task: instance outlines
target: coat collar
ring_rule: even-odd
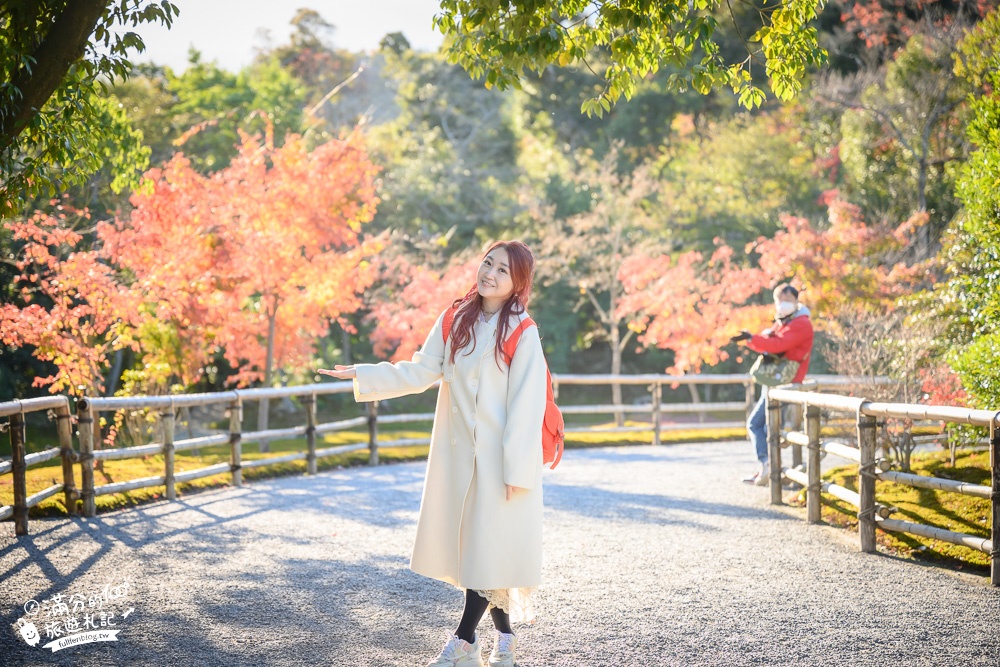
[[[488,322],[483,322],[480,319],[477,323],[477,335],[482,336],[484,340],[489,339],[489,344],[483,346],[482,355],[493,353],[495,350],[495,337],[498,331],[499,315],[497,315]],[[513,313],[508,316],[508,323],[505,334],[508,338],[516,328],[520,325],[521,321],[529,317],[525,311],[521,313]]]
[[[475,323],[479,330],[488,332],[497,330],[500,317],[498,314],[485,323],[480,319]],[[513,313],[508,316],[507,336],[523,321],[528,317],[527,313],[521,313],[519,314]]]
[[[482,345],[481,354],[481,358],[488,354],[494,353],[495,349],[495,337],[497,332],[500,315],[497,315],[488,322],[483,322],[481,318],[476,321],[475,326],[477,345]],[[506,335],[510,336],[513,331],[519,326],[521,322],[529,316],[527,312],[509,314]],[[453,369],[453,365],[450,360],[450,356],[446,356],[446,366]],[[488,341],[488,344],[483,345],[483,341]]]

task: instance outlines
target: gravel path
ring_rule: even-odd
[[[570,450],[557,471],[546,474],[545,572],[537,624],[520,628],[519,666],[802,665],[1000,665],[1000,594],[983,579],[888,557],[858,554],[855,535],[803,522],[804,510],[768,507],[768,491],[739,484],[738,477],[754,466],[747,443]],[[411,573],[408,566],[425,465],[421,462],[254,482],[244,488],[209,491],[85,520],[36,520],[28,537],[16,539],[9,521],[0,525],[0,660],[1,665],[253,665],[420,666],[437,653],[461,612],[462,594],[452,587]],[[129,587],[78,611],[97,623],[100,604],[120,633],[118,642],[91,643],[49,652],[43,619],[59,601],[85,604],[105,586],[127,582]],[[8,628],[29,599],[50,603],[34,616],[43,640],[29,648]],[[488,616],[480,627],[487,653],[493,638]]]

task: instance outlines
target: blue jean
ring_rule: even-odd
[[[768,462],[769,455],[766,424],[767,411],[766,388],[764,388],[761,396],[751,411],[747,421],[747,428],[749,440],[755,449],[758,460],[763,464]]]

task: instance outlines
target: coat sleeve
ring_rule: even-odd
[[[797,318],[790,322],[788,326],[776,330],[771,336],[755,335],[747,342],[747,346],[758,353],[783,354],[807,343],[811,335],[811,328],[806,325],[806,318]]]
[[[535,487],[539,470],[542,465],[542,446],[541,441],[546,402],[546,366],[538,330],[535,325],[523,330],[510,366],[507,394],[507,418],[502,441],[503,455],[503,474],[505,484],[528,489]]]
[[[442,338],[442,325],[444,313],[441,313],[428,335],[422,348],[413,355],[412,360],[394,363],[384,362],[376,364],[357,364],[354,382],[354,394],[356,402],[365,402],[388,399],[406,395],[420,393],[426,390],[442,377],[445,352],[445,344]]]

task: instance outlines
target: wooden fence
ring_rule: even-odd
[[[241,486],[243,469],[305,459],[308,473],[315,473],[318,458],[368,449],[370,465],[378,464],[378,425],[431,422],[434,413],[379,414],[378,403],[367,403],[365,416],[318,424],[315,400],[322,395],[353,393],[352,382],[334,382],[290,387],[239,390],[212,393],[163,396],[89,397],[78,400],[76,407],[78,450],[73,447],[69,399],[59,396],[0,403],[0,417],[10,416],[12,461],[0,461],[0,473],[13,473],[15,497],[13,506],[0,506],[0,520],[14,518],[16,535],[27,534],[28,508],[57,493],[64,492],[67,511],[72,514],[81,498],[83,517],[96,514],[96,496],[164,485],[167,499],[176,499],[176,484],[228,472],[234,486]],[[661,425],[661,415],[746,412],[753,404],[753,383],[747,375],[634,375],[630,376],[553,375],[555,390],[568,385],[648,385],[650,403],[633,405],[567,405],[562,408],[567,415],[649,413],[650,425],[605,428],[571,427],[568,431],[652,432],[654,444],[659,444],[662,428],[714,428],[743,426],[743,421]],[[162,441],[139,446],[102,449],[95,446],[95,424],[101,413],[145,409],[159,411]],[[305,423],[295,427],[243,432],[242,415],[244,402],[299,397],[305,408]],[[164,474],[95,486],[93,461],[144,457],[162,453],[164,460]],[[228,433],[181,439],[175,438],[176,413],[179,409],[220,404],[226,407],[229,424]],[[664,403],[662,399],[663,386],[686,385],[738,385],[744,387],[744,400],[725,402]],[[25,412],[54,410],[57,420],[60,446],[25,456]],[[26,468],[59,456],[63,459],[64,482],[27,498],[25,476]],[[230,461],[178,473],[175,469],[175,452],[227,444],[230,449]],[[305,439],[305,450],[254,460],[242,459],[242,444],[297,436]],[[318,449],[316,435],[367,426],[368,441]],[[430,438],[391,440],[391,447],[427,446]],[[79,490],[75,487],[73,465],[80,462],[81,482]]]
[[[92,466],[81,466],[81,495],[83,516],[93,516],[96,511],[96,496],[155,486],[165,486],[167,500],[176,500],[176,484],[222,473],[230,473],[233,486],[242,486],[242,469],[305,459],[308,473],[315,474],[317,458],[368,448],[369,444],[363,443],[320,449],[316,449],[316,435],[367,425],[374,432],[374,418],[370,416],[319,424],[316,419],[316,398],[320,395],[352,392],[351,382],[340,382],[277,388],[239,390],[212,393],[162,396],[83,398],[77,404],[80,461],[134,458],[163,453],[165,463],[163,475],[95,486]],[[158,409],[162,425],[163,442],[133,447],[95,450],[93,423],[100,413],[123,409]],[[242,404],[248,400],[276,399],[300,396],[306,409],[306,424],[295,427],[242,432]],[[226,406],[229,419],[229,433],[175,440],[175,413],[177,409],[220,404]],[[242,447],[244,443],[291,437],[305,437],[307,449],[285,455],[249,461],[242,461]],[[226,444],[230,446],[230,461],[178,473],[174,471],[175,452]],[[377,454],[373,448],[371,462],[377,464]]]
[[[779,388],[768,391],[767,421],[770,468],[771,504],[782,504],[782,480],[789,480],[806,488],[807,520],[812,523],[821,522],[821,493],[827,493],[858,508],[860,550],[871,553],[876,550],[876,529],[913,534],[961,545],[991,554],[991,584],[1000,587],[1000,489],[1000,412],[941,406],[871,402],[866,399],[793,389]],[[991,486],[970,484],[931,476],[918,475],[891,470],[885,462],[876,458],[878,419],[932,420],[980,426],[990,429]],[[913,522],[891,519],[891,509],[877,504],[875,483],[880,480],[921,488],[962,494],[991,500],[991,539]],[[821,481],[820,462],[822,452],[859,464],[858,491]],[[856,422],[856,446],[823,440],[820,433],[821,410],[854,415]],[[781,404],[803,405],[805,412],[805,431],[781,432]],[[807,448],[808,459],[803,466],[782,467],[782,444],[793,447],[793,461],[801,459],[802,447]]]
[[[243,469],[305,459],[308,472],[314,475],[318,458],[368,449],[370,466],[378,464],[378,425],[431,422],[434,413],[379,414],[378,403],[367,403],[365,416],[317,424],[316,399],[322,395],[353,393],[353,382],[331,382],[288,387],[249,389],[215,393],[125,397],[86,397],[76,404],[78,451],[72,445],[68,398],[60,396],[0,403],[0,416],[11,416],[12,462],[0,462],[0,473],[14,473],[15,505],[0,507],[0,520],[14,516],[16,535],[27,534],[27,511],[32,505],[65,490],[67,512],[74,513],[77,499],[82,499],[82,515],[89,517],[96,513],[96,496],[164,485],[167,499],[176,500],[176,484],[222,473],[230,473],[233,486],[241,487]],[[646,387],[651,399],[648,404],[561,405],[565,415],[620,414],[650,414],[650,423],[620,427],[569,427],[566,432],[652,432],[654,445],[660,444],[663,429],[710,429],[742,427],[746,420],[663,425],[662,415],[746,413],[754,406],[755,386],[746,374],[673,376],[657,374],[634,375],[553,375],[554,391],[566,386],[632,385]],[[95,447],[95,424],[102,412],[144,409],[159,410],[163,441],[139,446],[102,449]],[[242,432],[242,414],[244,402],[299,397],[306,408],[306,423],[295,427]],[[93,461],[144,457],[161,453],[164,458],[164,474],[95,486]],[[176,411],[186,407],[222,405],[227,409],[229,424],[228,433],[181,439],[175,439]],[[54,409],[58,418],[60,447],[24,456],[24,412]],[[686,385],[734,385],[742,388],[742,401],[663,403],[663,388]],[[25,494],[25,467],[57,457],[63,457],[64,482],[28,498]],[[175,469],[175,452],[227,444],[230,449],[230,461],[178,473]],[[242,444],[297,436],[305,439],[305,449],[283,455],[243,461]],[[368,427],[368,441],[317,450],[316,435],[362,427]],[[859,379],[817,375],[802,386],[815,389],[841,388],[858,385]],[[430,438],[391,440],[391,447],[427,446]],[[73,463],[81,463],[81,485],[78,493],[74,486]]]
[[[0,417],[9,417],[8,424],[12,454],[11,461],[0,461],[0,474],[12,473],[13,479],[14,502],[13,506],[0,506],[0,521],[13,517],[16,535],[27,535],[29,509],[44,500],[61,492],[65,493],[65,504],[67,508],[75,507],[78,495],[75,488],[73,465],[78,459],[72,444],[71,414],[68,399],[63,396],[53,396],[0,403]],[[26,441],[25,414],[39,411],[52,411],[57,421],[57,430],[60,446],[27,455],[25,449]],[[63,483],[54,485],[31,496],[27,496],[26,481],[26,471],[29,466],[45,462],[58,456],[62,456]]]

